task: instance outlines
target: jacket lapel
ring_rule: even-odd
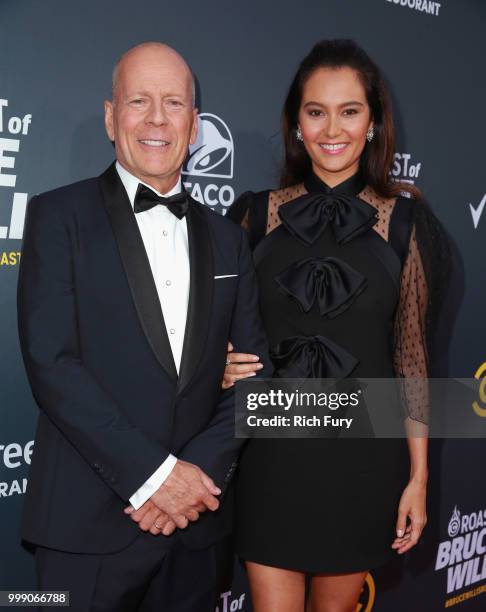
[[[196,370],[205,349],[213,300],[214,274],[214,266],[211,239],[206,212],[200,204],[191,199],[186,217],[188,232],[190,271],[190,288],[188,310],[179,376],[178,392],[182,391],[190,381]]]
[[[117,244],[141,325],[149,343],[159,363],[173,380],[177,380],[177,373],[155,284],[140,232],[128,197],[113,163],[99,178],[100,187],[102,192],[104,202]],[[193,264],[191,259],[191,279]]]

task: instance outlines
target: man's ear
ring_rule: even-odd
[[[194,144],[197,138],[198,130],[198,109],[195,107],[193,110],[193,123],[191,131],[190,144]]]
[[[105,127],[108,137],[113,143],[115,139],[114,134],[113,108],[113,102],[105,99],[104,106],[104,117]]]

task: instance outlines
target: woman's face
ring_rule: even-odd
[[[364,88],[356,71],[347,67],[337,69],[323,68],[316,69],[305,83],[298,118],[303,137],[303,143],[311,160],[314,173],[332,187],[345,180],[358,171],[359,160],[365,146],[367,130],[373,125]]]

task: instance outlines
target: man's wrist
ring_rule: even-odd
[[[131,505],[137,510],[159,489],[171,473],[177,462],[177,458],[170,453],[165,460],[150,477],[129,499]]]

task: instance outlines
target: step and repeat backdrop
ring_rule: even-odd
[[[319,38],[354,37],[382,67],[392,88],[398,137],[392,176],[418,185],[448,232],[453,248],[454,266],[435,375],[484,378],[486,373],[485,313],[486,309],[486,180],[484,149],[486,138],[486,79],[482,43],[486,26],[486,4],[481,0],[329,0],[213,2],[148,0],[136,4],[127,0],[64,2],[57,0],[0,0],[0,589],[30,589],[34,587],[33,555],[19,540],[19,515],[28,480],[37,410],[28,386],[20,356],[16,327],[16,286],[27,200],[34,194],[102,172],[111,163],[114,152],[103,130],[103,100],[110,96],[111,67],[122,52],[141,41],[161,40],[175,47],[190,61],[196,75],[200,113],[200,136],[196,147],[205,153],[191,155],[185,167],[184,184],[193,196],[222,215],[241,192],[277,186],[281,151],[279,117],[286,90],[299,61]],[[411,554],[368,576],[359,610],[431,612],[457,606],[457,610],[486,610],[486,446],[482,440],[432,440],[430,463],[429,523],[420,544]],[[221,595],[217,612],[250,611],[252,606],[244,574],[237,561],[233,589]],[[471,408],[480,420],[486,416],[486,382]]]

